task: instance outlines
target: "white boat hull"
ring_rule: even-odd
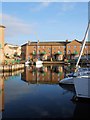
[[[41,65],[36,65],[36,68],[40,68],[43,67],[43,64],[39,64]]]
[[[58,83],[63,84],[68,84],[71,85],[69,84],[73,85],[74,83],[74,78],[72,77],[67,77],[69,78],[65,78],[59,81],[61,82]]]
[[[42,65],[43,61],[36,61],[36,65]]]
[[[25,62],[25,66],[27,66],[31,63],[28,61],[27,61]]]
[[[74,83],[76,94],[77,97],[86,98],[90,98],[90,79],[89,81],[90,78],[81,77],[77,77],[75,81],[74,79]]]

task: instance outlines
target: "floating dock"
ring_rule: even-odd
[[[71,63],[60,61],[43,61],[43,64],[69,64]]]

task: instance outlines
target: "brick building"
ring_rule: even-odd
[[[21,55],[23,60],[29,59],[29,58],[33,60],[35,60],[37,57],[41,59],[42,60],[51,60],[51,57],[53,61],[55,60],[60,61],[58,60],[63,60],[64,57],[68,57],[70,60],[70,57],[75,56],[73,57],[78,56],[79,56],[80,51],[82,46],[82,42],[78,41],[79,40],[74,40],[70,42],[71,41],[66,40],[65,42],[38,42],[40,41],[36,42],[30,42],[30,41],[27,43],[21,46]],[[89,52],[90,47],[90,43],[88,42],[87,41],[83,54],[90,54],[90,50]]]

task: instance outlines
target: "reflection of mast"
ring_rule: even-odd
[[[51,64],[50,71],[50,79],[52,82],[52,66]]]

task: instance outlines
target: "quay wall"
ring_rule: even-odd
[[[0,65],[0,72],[10,72],[15,71],[21,69],[25,68],[24,67],[24,64],[16,64],[14,65]]]

